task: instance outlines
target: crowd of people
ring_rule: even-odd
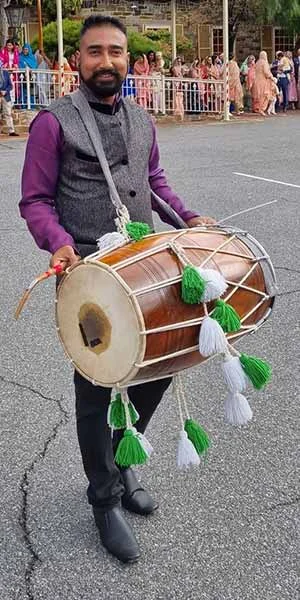
[[[177,57],[168,68],[161,52],[150,50],[147,55],[143,54],[130,61],[127,78],[123,84],[122,93],[156,114],[163,112],[165,107],[183,120],[185,113],[198,113],[204,111],[222,112],[224,104],[223,84],[225,67],[223,54],[208,56],[202,59],[198,58],[188,65],[182,57]],[[245,110],[265,116],[292,109],[300,108],[300,80],[299,76],[300,58],[300,48],[293,56],[293,52],[277,52],[275,60],[270,64],[266,52],[262,51],[257,61],[254,55],[249,55],[239,67],[234,55],[230,57],[228,69],[230,113],[242,114]],[[28,87],[22,78],[17,78],[16,69],[27,69],[37,71],[36,78],[38,97],[32,104],[44,106],[49,103],[49,88],[54,87],[53,98],[59,94],[59,77],[49,73],[59,71],[58,56],[51,61],[42,50],[32,51],[30,44],[26,43],[21,47],[17,41],[9,39],[0,51],[0,104],[11,135],[16,135],[11,116],[13,103],[22,108],[27,106]],[[79,69],[79,50],[63,60],[65,94],[74,90],[79,82],[75,77]],[[169,77],[167,89],[163,87],[162,75]]]

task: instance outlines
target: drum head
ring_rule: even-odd
[[[86,378],[96,384],[107,387],[111,387],[117,383],[121,384],[132,378],[138,370],[133,365],[143,359],[145,348],[145,336],[139,334],[144,328],[143,317],[135,298],[129,295],[127,287],[111,268],[101,263],[94,263],[80,263],[70,270],[63,279],[58,289],[56,315],[59,335],[67,354],[72,360],[75,368]]]

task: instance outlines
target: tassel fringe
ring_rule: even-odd
[[[186,419],[184,426],[184,430],[186,431],[188,438],[192,443],[195,448],[198,455],[205,454],[210,446],[210,441],[207,433],[197,422],[192,419]]]
[[[221,300],[216,300],[215,307],[211,317],[217,321],[222,328],[225,333],[230,333],[235,332],[240,330],[241,324],[240,317],[232,306],[225,302]]]
[[[229,424],[237,426],[246,425],[252,418],[252,411],[250,406],[247,400],[243,395],[238,392],[230,392],[225,400],[224,406],[225,418],[225,422]]]
[[[212,269],[207,269],[198,267],[197,270],[199,274],[205,282],[205,289],[201,297],[201,301],[206,303],[216,299],[223,295],[228,287],[226,282],[224,278],[218,270]]]
[[[222,368],[225,381],[228,388],[231,392],[240,392],[244,391],[247,385],[248,381],[246,374],[241,365],[240,361],[238,357],[234,357],[230,355],[226,355],[225,359],[222,365]]]
[[[130,238],[135,241],[139,241],[140,240],[147,235],[151,234],[151,229],[149,225],[147,223],[139,222],[128,222],[126,225],[126,230]]]
[[[124,467],[128,467],[136,465],[141,465],[146,463],[149,457],[148,453],[143,446],[142,442],[139,437],[135,429],[133,428],[131,429],[125,429],[124,435],[119,444],[117,450],[115,457],[115,461],[119,466]]]
[[[182,300],[188,304],[198,304],[204,292],[205,288],[205,282],[199,273],[196,267],[188,265],[186,265],[183,270],[182,278],[181,291]]]
[[[272,375],[272,371],[271,367],[267,362],[257,358],[242,353],[239,358],[241,364],[244,371],[251,381],[253,385],[256,389],[262,389],[270,380]]]
[[[198,466],[200,463],[200,459],[194,446],[192,442],[188,438],[186,431],[182,430],[180,433],[180,435],[177,452],[177,464],[178,468],[183,469],[188,468],[194,466]]]
[[[208,316],[203,319],[200,329],[199,340],[199,351],[202,356],[206,357],[210,356],[214,354],[226,352],[228,344],[225,336],[223,330],[217,321]]]
[[[99,250],[102,251],[106,250],[109,251],[116,247],[119,247],[126,244],[127,242],[126,238],[120,233],[118,232],[112,232],[104,235],[98,239],[95,241],[97,241],[97,245]]]

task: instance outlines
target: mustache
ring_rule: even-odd
[[[93,79],[97,78],[98,76],[107,75],[111,75],[117,78],[120,78],[120,74],[116,70],[112,69],[99,69],[93,73],[92,78]]]

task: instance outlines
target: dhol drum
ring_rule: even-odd
[[[87,379],[95,384],[107,387],[132,385],[168,376],[203,362],[206,358],[200,355],[198,341],[200,328],[204,317],[203,304],[185,304],[181,297],[182,261],[179,257],[184,255],[192,265],[218,270],[226,280],[228,287],[222,299],[233,307],[241,318],[241,330],[226,336],[233,342],[246,334],[254,331],[264,322],[271,312],[276,286],[274,271],[270,259],[261,245],[249,233],[231,228],[214,227],[172,231],[150,235],[138,242],[132,242],[116,249],[99,252],[89,256],[69,269],[60,283],[57,294],[56,316],[58,333],[66,352],[76,369]],[[212,308],[208,302],[208,312]]]

